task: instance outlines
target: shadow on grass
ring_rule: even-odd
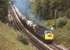
[[[17,38],[19,39],[18,40],[24,44],[25,45],[29,45],[28,39],[26,37],[22,36],[21,36]]]

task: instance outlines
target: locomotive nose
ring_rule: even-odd
[[[46,34],[45,35],[45,40],[53,40],[54,38],[54,34],[52,33],[48,33]]]

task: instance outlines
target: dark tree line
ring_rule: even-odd
[[[61,17],[65,16],[70,17],[69,12],[70,14],[70,0],[34,0],[34,2],[32,2],[32,9],[34,14],[41,17],[42,18],[46,19],[50,19],[55,18],[55,14],[56,12],[56,17]]]
[[[7,16],[8,16],[8,12],[9,0],[0,0],[0,19],[1,21],[5,21]]]

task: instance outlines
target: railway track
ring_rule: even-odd
[[[14,24],[15,24],[15,26],[17,26],[17,28],[23,31],[25,30],[32,44],[35,45],[39,50],[69,50],[65,48],[60,45],[56,44],[57,43],[47,44],[38,39],[37,37],[34,36],[31,32],[28,31],[24,26],[23,24],[19,18],[22,18],[23,16],[21,14],[18,13],[18,11],[16,10],[16,8],[12,7],[12,10],[14,15],[13,20],[14,19]],[[20,15],[18,16],[18,15]],[[18,14],[18,15],[17,14]]]
[[[48,46],[49,46],[54,50],[66,50],[68,49],[64,49],[60,47],[58,47],[58,44],[54,43],[56,44],[48,44]]]

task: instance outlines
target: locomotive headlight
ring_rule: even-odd
[[[53,40],[54,38],[54,34],[51,32],[47,33],[45,33],[45,40]]]

